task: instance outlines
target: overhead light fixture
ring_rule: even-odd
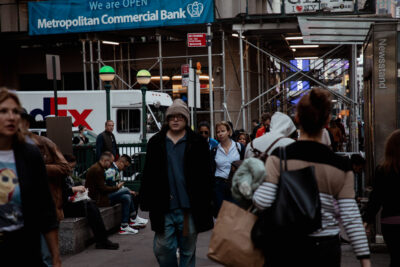
[[[120,43],[119,42],[107,41],[102,41],[103,44],[115,45],[119,45]]]
[[[232,33],[232,37],[234,37],[239,38],[239,34],[235,33]],[[242,35],[242,39],[245,39],[245,37],[246,36]]]
[[[295,57],[296,60],[307,60],[318,59],[318,57]]]
[[[331,102],[334,103],[339,102],[335,99],[332,99]]]
[[[286,40],[301,40],[304,38],[301,36],[294,36],[290,37],[285,37]]]
[[[290,48],[317,48],[320,46],[318,45],[290,45]]]
[[[291,51],[296,52],[296,49],[294,48],[291,49],[293,50]]]

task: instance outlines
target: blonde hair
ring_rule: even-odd
[[[20,112],[22,111],[22,107],[19,99],[17,95],[9,90],[8,88],[4,87],[0,87],[0,104],[9,99],[10,99],[14,100],[17,105]],[[24,143],[25,142],[25,138],[21,131],[21,129],[19,128],[14,137],[18,140],[17,141]]]
[[[233,132],[228,122],[224,121],[220,121],[222,122],[218,122],[216,125],[216,129],[217,131],[218,127],[223,126],[225,126],[228,132],[229,132],[229,136],[232,136]]]

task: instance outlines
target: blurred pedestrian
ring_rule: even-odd
[[[253,129],[251,134],[250,135],[251,140],[254,140],[256,137],[257,130],[261,127],[261,125],[257,119],[253,119],[252,121],[252,125]]]
[[[355,179],[355,185],[356,199],[357,199],[363,196],[364,189],[363,186],[363,172],[366,164],[366,160],[359,154],[352,154],[350,160],[351,158],[352,168],[354,173]]]
[[[42,266],[41,243],[41,232],[44,236],[51,253],[53,266],[61,266],[58,243],[58,223],[54,203],[49,189],[44,162],[37,147],[25,142],[25,138],[19,130],[20,116],[22,108],[18,97],[4,88],[0,90],[0,170],[2,178],[0,182],[0,257],[2,266],[25,266],[28,261],[30,266]]]
[[[222,204],[223,200],[232,201],[231,186],[231,182],[229,175],[231,170],[231,166],[232,162],[245,159],[244,158],[245,147],[240,143],[235,142],[231,139],[232,131],[230,126],[227,122],[223,121],[216,124],[216,128],[217,138],[220,144],[211,151],[213,169],[213,173],[215,177],[214,194],[214,215],[217,215]]]
[[[341,262],[341,252],[339,236],[339,223],[335,216],[334,201],[338,201],[339,215],[354,251],[362,266],[370,266],[368,241],[361,222],[361,218],[357,204],[355,200],[353,175],[349,161],[335,154],[325,145],[321,143],[322,129],[329,119],[331,108],[331,97],[326,90],[314,88],[310,93],[302,97],[297,106],[297,119],[300,125],[300,137],[298,141],[287,146],[286,150],[287,166],[288,171],[297,170],[310,166],[315,167],[315,175],[321,200],[322,228],[303,238],[284,238],[280,236],[266,241],[264,249],[266,266],[326,266],[339,267]],[[259,187],[253,195],[253,202],[257,208],[263,210],[271,207],[276,197],[280,176],[280,165],[279,150],[275,149],[266,162],[267,178]]]
[[[81,125],[79,125],[78,128],[79,131],[78,136],[74,137],[73,140],[73,144],[78,145],[83,145],[88,143],[89,141],[90,140],[86,137],[87,133],[87,128],[85,126]]]
[[[256,137],[257,138],[261,136],[270,131],[271,115],[270,113],[263,113],[261,117],[261,127],[257,130]]]
[[[238,136],[236,141],[240,143],[241,143],[245,148],[249,142],[250,144],[250,137],[248,133],[244,132],[240,132],[238,135]]]
[[[211,150],[218,145],[218,141],[213,138],[210,137],[210,126],[208,122],[204,121],[203,121],[199,123],[198,128],[198,133],[201,135],[206,139],[209,144],[209,149]]]
[[[382,206],[381,218],[380,222],[384,240],[389,250],[391,260],[390,267],[396,267],[400,266],[400,197],[399,193],[400,183],[400,130],[395,130],[386,140],[384,156],[382,163],[377,166],[375,173],[373,189],[371,193],[364,218],[367,225],[367,233],[376,220],[376,215]]]
[[[332,135],[333,137],[332,148],[334,152],[338,152],[340,147],[341,147],[342,133],[342,132],[335,121],[333,120],[331,120],[329,126],[330,126],[328,130]]]
[[[113,133],[112,133],[114,129],[114,122],[111,120],[107,120],[105,123],[105,130],[97,136],[96,141],[96,157],[98,161],[99,159],[101,154],[104,152],[108,151],[112,153],[117,160],[119,155],[119,154],[115,137]]]
[[[143,211],[149,211],[152,230],[155,232],[153,250],[158,262],[161,267],[178,266],[177,249],[179,247],[179,266],[195,267],[197,234],[209,230],[213,227],[212,210],[212,182],[209,145],[205,139],[192,131],[188,125],[189,119],[189,110],[186,104],[180,99],[176,99],[166,112],[166,118],[167,122],[161,130],[150,139],[148,143],[144,170],[140,192],[140,206]]]

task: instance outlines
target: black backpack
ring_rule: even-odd
[[[271,207],[262,211],[252,229],[251,237],[255,246],[262,249],[274,242],[281,242],[287,240],[300,240],[315,231],[321,228],[321,205],[318,187],[314,172],[314,167],[310,166],[299,170],[288,171],[286,164],[286,148],[279,148],[280,164],[280,177],[275,201]],[[285,167],[281,166],[284,162]]]

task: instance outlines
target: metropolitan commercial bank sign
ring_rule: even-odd
[[[72,33],[100,31],[108,31],[167,26],[210,23],[214,21],[214,4],[213,0],[74,0],[70,1],[62,0],[53,0],[55,1],[29,2],[29,35],[38,35]]]

